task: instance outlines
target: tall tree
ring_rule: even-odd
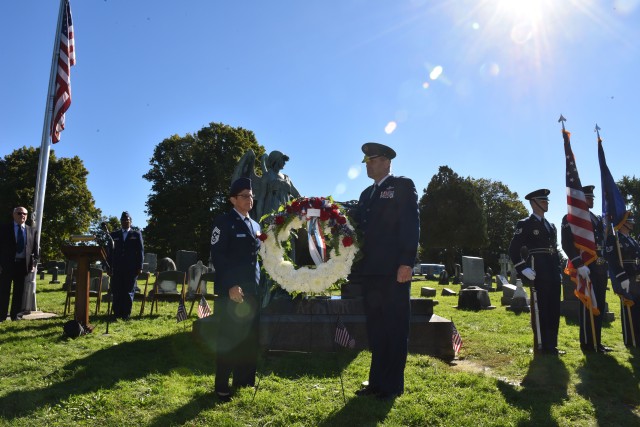
[[[636,178],[635,176],[631,177],[624,175],[622,179],[617,183],[620,191],[626,202],[631,205],[630,209],[633,213],[636,220],[640,214],[640,179]],[[640,222],[637,222],[633,233],[637,235],[640,228]]]
[[[517,193],[510,191],[506,185],[499,181],[494,181],[486,179],[472,179],[472,182],[477,188],[481,198],[485,215],[487,219],[488,246],[482,250],[481,254],[486,264],[491,267],[496,271],[500,254],[506,254],[518,220],[528,216],[528,212],[525,206],[519,199]]]
[[[70,235],[86,232],[92,220],[99,218],[100,210],[95,207],[95,202],[86,182],[88,171],[79,157],[57,159],[52,149],[50,155],[42,225],[41,246],[41,261],[64,259],[60,248],[64,241],[69,239]],[[14,151],[0,160],[0,221],[10,221],[12,209],[19,205],[27,208],[32,214],[36,179],[39,160],[39,148],[24,147]]]
[[[168,256],[173,258],[177,250],[187,250],[196,251],[200,259],[206,263],[208,259],[212,220],[219,214],[230,208],[228,197],[231,176],[240,157],[249,149],[253,149],[258,159],[265,152],[264,148],[258,144],[253,132],[240,127],[236,128],[219,123],[212,123],[195,133],[182,136],[175,135],[164,140],[155,147],[153,156],[150,161],[151,168],[143,177],[152,183],[151,192],[146,203],[149,218],[147,226],[144,230],[145,250],[156,253],[161,257]]]
[[[441,166],[437,174],[433,177],[420,200],[421,230],[420,244],[425,252],[431,252],[435,249],[442,251],[446,267],[450,270],[463,249],[472,251],[476,254],[488,244],[487,230],[487,221],[480,196],[478,190],[471,180],[462,178],[447,166]]]

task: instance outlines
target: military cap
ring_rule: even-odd
[[[582,186],[582,191],[583,191],[585,196],[590,197],[596,197],[594,196],[594,192],[595,186],[593,185]]]
[[[544,200],[548,201],[549,200],[548,195],[550,194],[550,190],[546,189],[540,189],[532,192],[526,195],[525,198],[527,200],[537,199],[538,200]]]
[[[126,218],[131,219],[131,216],[128,211],[123,211],[120,218],[121,220]]]
[[[395,151],[391,148],[382,144],[377,143],[373,142],[369,142],[362,145],[362,150],[365,155],[365,157],[362,162],[365,163],[370,159],[376,158],[381,156],[391,160],[396,157]]]
[[[245,189],[252,190],[251,179],[244,177],[242,177],[237,179],[231,184],[230,191],[230,196],[234,196],[238,194]]]

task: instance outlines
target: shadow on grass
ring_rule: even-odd
[[[324,353],[320,353],[279,351],[268,351],[263,353],[261,358],[262,362],[259,374],[266,377],[271,374],[284,378],[295,379],[305,375],[320,377],[338,377],[341,373],[358,355],[358,351],[352,350],[339,350],[332,353],[328,352]]]
[[[178,367],[206,374],[213,374],[213,368],[208,355],[202,351],[188,331],[176,334],[148,340],[137,340],[116,345],[95,352],[83,359],[75,360],[47,376],[44,380],[54,382],[50,386],[40,389],[10,392],[0,398],[0,413],[7,420],[26,416],[45,405],[53,406],[74,396],[94,392],[101,389],[109,389],[121,380],[132,381],[154,373],[169,373]],[[182,409],[186,413],[193,403],[191,403]],[[199,399],[193,405],[199,404]]]
[[[359,426],[357,427],[377,426],[382,424],[386,418],[393,405],[394,401],[381,401],[371,397],[356,397],[347,401],[347,404],[337,411],[331,414],[317,426],[321,427],[346,426]]]
[[[214,390],[210,392],[201,394],[193,398],[185,405],[170,413],[161,415],[152,420],[148,425],[151,427],[165,427],[171,425],[181,425],[196,418],[200,412],[210,409],[223,404],[217,399]]]
[[[592,404],[597,421],[597,425],[618,425],[625,426],[638,425],[640,418],[634,413],[634,409],[640,402],[639,395],[625,395],[623,391],[637,389],[638,379],[630,369],[621,365],[613,356],[590,352],[585,354],[586,359],[584,364],[575,371],[582,381],[576,386],[576,391]]]
[[[567,388],[569,380],[569,373],[564,363],[559,357],[551,356],[537,356],[532,359],[526,375],[521,384],[522,388],[500,381],[496,385],[509,404],[516,406],[528,412],[528,420],[519,422],[519,426],[555,426],[559,424],[552,418],[551,410],[554,405],[560,404],[567,399]]]

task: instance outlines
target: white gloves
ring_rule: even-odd
[[[625,292],[629,292],[629,287],[630,283],[629,279],[625,279],[620,283],[622,288]]]
[[[586,266],[585,265],[578,267],[577,270],[578,275],[584,280],[586,280],[589,278],[590,272],[589,268]]]
[[[536,275],[535,271],[528,267],[524,269],[523,269],[521,273],[523,275],[530,280],[535,280]]]

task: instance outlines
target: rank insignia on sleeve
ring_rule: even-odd
[[[213,229],[212,234],[211,241],[211,245],[214,245],[219,241],[220,237],[220,230],[217,226]]]

